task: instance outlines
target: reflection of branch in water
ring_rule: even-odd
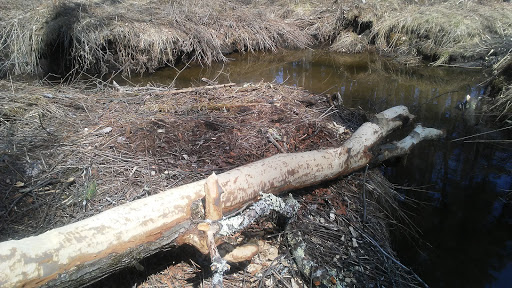
[[[182,69],[178,70],[176,67],[172,66],[178,72],[171,83],[170,87],[174,87],[175,86],[175,82],[181,73],[187,68],[188,68],[190,63],[196,59],[196,58],[194,55],[189,61],[185,63],[185,65]]]
[[[496,132],[507,129],[512,128],[512,124],[511,126],[509,126],[502,128],[490,131],[480,133],[467,136],[451,140],[451,142],[453,142],[466,139],[469,138],[477,136],[479,136],[491,133]],[[487,141],[489,141],[488,139]]]
[[[430,98],[422,104],[427,104],[427,103],[444,95],[451,93],[459,92],[459,90],[452,90],[454,91],[449,91],[438,95]]]
[[[229,76],[229,73],[224,73],[223,71],[225,66],[223,62],[222,67],[216,76],[212,81],[217,81],[218,77],[222,74],[223,74],[227,76],[230,83],[231,83]]]

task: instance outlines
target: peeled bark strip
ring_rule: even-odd
[[[179,187],[167,190],[155,195],[119,206],[84,220],[46,232],[37,236],[0,243],[0,287],[32,286],[75,287],[90,283],[125,267],[174,243],[176,238],[192,227],[190,219],[192,203],[205,197],[205,179]],[[300,153],[279,154],[229,171],[219,175],[217,180],[223,192],[221,197],[224,215],[245,206],[258,198],[261,192],[274,194],[311,185],[346,174],[365,166],[374,157],[368,150],[393,130],[412,117],[405,106],[396,106],[378,114],[373,122],[363,124],[341,147]]]

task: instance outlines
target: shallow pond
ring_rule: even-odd
[[[372,112],[380,111],[395,105],[403,104],[408,106],[412,113],[418,116],[417,121],[427,126],[446,130],[447,138],[440,141],[427,142],[417,146],[410,155],[399,163],[382,167],[383,171],[391,182],[409,189],[398,189],[404,195],[416,200],[414,205],[403,203],[403,207],[409,211],[411,220],[423,232],[416,237],[399,229],[393,234],[393,244],[401,261],[412,268],[432,287],[512,287],[512,209],[510,192],[512,188],[512,147],[492,140],[511,139],[510,129],[455,141],[451,141],[470,135],[487,132],[491,129],[481,121],[482,117],[472,109],[461,111],[454,108],[468,93],[471,97],[471,103],[475,104],[484,91],[479,85],[485,78],[482,71],[456,68],[406,67],[394,64],[391,60],[369,54],[345,55],[310,50],[272,54],[257,54],[233,55],[229,63],[203,67],[199,65],[192,65],[186,69],[182,67],[161,69],[149,77],[134,77],[129,80],[136,84],[143,85],[149,83],[173,84],[177,87],[205,85],[200,79],[204,77],[222,83],[233,82],[237,83],[266,81],[304,87],[312,92],[330,94],[339,92],[346,106],[362,108]]]

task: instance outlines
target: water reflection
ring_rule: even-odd
[[[510,148],[486,143],[479,143],[451,140],[490,130],[475,110],[458,111],[454,107],[469,94],[474,104],[485,91],[478,85],[483,79],[481,71],[449,68],[417,67],[410,68],[397,65],[392,61],[371,54],[349,55],[332,54],[324,51],[300,51],[274,54],[257,54],[235,55],[230,63],[205,67],[194,65],[177,75],[182,67],[163,69],[148,77],[136,77],[129,80],[142,85],[152,82],[166,84],[174,83],[175,87],[185,87],[203,85],[200,79],[204,77],[222,83],[234,82],[239,83],[267,81],[302,87],[316,93],[340,93],[345,105],[373,111],[380,111],[395,105],[406,104],[424,125],[444,129],[447,133],[447,139],[420,144],[400,165],[382,168],[392,182],[405,186],[423,187],[423,192],[404,190],[404,194],[423,203],[407,207],[414,222],[423,233],[420,238],[404,237],[403,230],[395,234],[394,244],[401,260],[411,267],[433,287],[511,287],[512,264],[512,210],[509,193],[512,189],[512,153]],[[478,139],[512,139],[510,129],[484,135]]]

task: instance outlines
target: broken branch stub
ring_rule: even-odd
[[[374,162],[379,163],[391,158],[408,154],[412,149],[417,144],[424,140],[430,140],[440,138],[445,136],[445,132],[437,129],[431,128],[427,128],[423,127],[419,123],[415,128],[408,136],[403,139],[399,141],[383,145],[379,147],[379,155],[373,159]]]
[[[164,248],[176,244],[177,237],[185,234],[193,227],[191,219],[193,203],[205,197],[205,180],[195,182],[167,190],[157,194],[116,207],[81,221],[62,227],[51,230],[40,235],[19,240],[13,240],[0,243],[0,287],[29,286],[78,287],[102,278]],[[279,154],[217,175],[218,184],[224,191],[221,196],[222,213],[226,214],[237,210],[256,200],[262,192],[275,194],[308,186],[346,174],[363,167],[374,157],[368,150],[392,131],[413,117],[404,106],[397,106],[377,114],[373,122],[364,123],[341,147],[300,153]]]
[[[214,226],[210,224],[207,231],[202,233],[206,233],[207,241],[207,245],[211,260],[211,268],[213,273],[212,280],[212,287],[219,288],[223,288],[223,274],[231,268],[227,263],[227,261],[220,256],[215,241],[215,235],[218,231],[218,224],[213,222]],[[214,173],[206,179],[205,188],[205,213],[208,222],[217,221],[222,218],[222,211],[221,194],[222,190],[218,183],[217,175]]]
[[[214,172],[213,174],[209,176],[206,180],[205,187],[205,209],[206,219],[213,221],[220,220],[222,217],[222,204],[221,199],[222,189],[219,185],[217,176]]]

